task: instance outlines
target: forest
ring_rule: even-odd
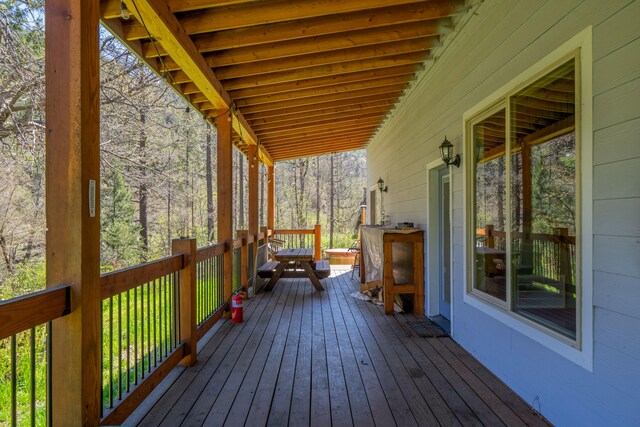
[[[198,247],[216,242],[216,129],[195,110],[110,33],[101,28],[100,39],[101,65],[101,172],[100,195],[101,217],[101,264],[103,271],[110,271],[165,256],[170,253],[171,239],[184,236],[197,237]],[[45,216],[44,25],[43,0],[0,0],[0,167],[3,171],[0,190],[0,301],[45,287]],[[359,151],[279,162],[275,166],[276,200],[276,228],[309,228],[321,223],[323,248],[351,246],[355,238],[359,217],[359,206],[363,203],[366,168],[365,152]],[[247,161],[239,150],[234,151],[234,230],[245,229],[247,222]],[[260,226],[266,226],[266,167],[260,164]]]

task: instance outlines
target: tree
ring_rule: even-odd
[[[139,240],[140,227],[136,222],[136,213],[130,189],[126,184],[123,176],[114,167],[110,172],[101,189],[101,261],[103,265],[108,265],[114,269],[135,265],[140,261],[142,249]]]

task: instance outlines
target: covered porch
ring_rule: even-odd
[[[409,323],[420,319],[411,314],[385,316],[382,307],[350,297],[359,287],[359,282],[351,280],[351,272],[347,265],[333,269],[331,278],[323,280],[326,292],[316,292],[307,279],[282,279],[273,291],[260,294],[245,304],[245,323],[235,325],[227,320],[220,322],[202,339],[196,365],[188,368],[176,368],[123,424],[132,426],[261,425],[362,425],[404,425],[492,425],[548,425],[533,409],[450,338],[426,338],[418,336]]]
[[[45,425],[260,425],[545,425],[528,404],[449,338],[420,338],[407,327],[414,315],[383,316],[382,309],[349,296],[359,288],[346,270],[335,270],[323,292],[316,292],[306,279],[283,279],[272,292],[260,294],[246,305],[247,322],[235,326],[223,318],[233,294],[251,286],[257,247],[278,234],[314,234],[315,259],[319,259],[319,230],[277,230],[274,220],[274,169],[279,161],[364,148],[438,47],[442,38],[471,15],[469,3],[461,0],[395,1],[302,1],[54,0],[46,2],[47,42],[47,100],[47,154],[47,290],[0,303],[0,340],[11,340],[14,368],[16,335],[30,333],[35,343],[36,328],[46,334],[47,354],[36,360],[34,343],[31,352],[31,379],[46,366],[46,394],[38,394],[32,384],[28,402],[18,402],[14,374],[9,419],[35,421],[38,410]],[[98,32],[100,21],[208,122],[217,127],[216,244],[200,247],[193,236],[173,240],[171,256],[107,274],[100,274],[100,151]],[[233,149],[240,149],[248,160],[248,230],[233,230]],[[258,218],[258,164],[268,166],[268,227],[260,229]]]

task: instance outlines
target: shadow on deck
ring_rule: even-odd
[[[491,426],[548,425],[519,397],[450,338],[420,338],[405,325],[407,321],[416,320],[413,315],[384,316],[381,307],[352,298],[349,294],[358,288],[347,270],[336,270],[325,282],[326,292],[316,292],[307,279],[282,279],[272,292],[264,293],[245,304],[245,322],[239,325],[223,320],[201,341],[197,364],[191,368],[177,368],[132,415],[124,425],[167,426],[261,425],[294,426],[317,425],[407,426],[412,425],[486,425]]]

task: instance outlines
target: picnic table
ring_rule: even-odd
[[[268,270],[273,271],[271,278],[264,289],[268,291],[273,288],[281,277],[300,277],[296,272],[290,270],[297,270],[300,266],[303,272],[303,277],[308,277],[317,291],[325,291],[318,278],[323,278],[328,276],[327,272],[331,272],[327,261],[315,261],[313,257],[313,249],[309,248],[301,248],[299,249],[283,249],[275,254],[275,261],[272,265],[267,267]]]

